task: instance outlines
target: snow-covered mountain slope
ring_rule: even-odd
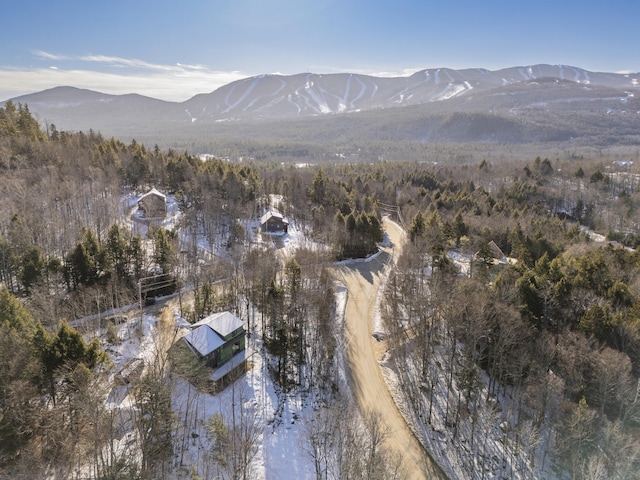
[[[204,117],[290,117],[342,113],[433,101],[459,95],[472,88],[466,81],[453,79],[451,75],[446,76],[446,81],[439,80],[441,70],[437,70],[432,73],[426,72],[406,78],[382,78],[352,74],[337,74],[323,75],[307,73],[290,76],[268,75],[241,80],[225,86],[209,94],[196,96],[184,104],[191,113]]]
[[[294,138],[315,142],[349,137],[355,130],[360,138],[372,135],[375,139],[421,141],[526,143],[566,141],[588,136],[591,144],[600,137],[612,145],[621,134],[627,144],[640,138],[640,74],[625,74],[590,72],[576,67],[560,65],[535,65],[491,71],[481,68],[458,70],[443,68],[422,70],[408,77],[387,78],[347,73],[330,74],[262,75],[233,82],[210,93],[196,95],[183,103],[168,102],[138,95],[111,95],[68,87],[60,87],[12,99],[25,104],[44,123],[54,123],[59,130],[93,130],[128,140],[134,138],[149,143],[192,145],[211,140],[214,135],[230,137]],[[327,119],[321,125],[316,122],[309,128],[308,120]]]
[[[479,69],[454,70],[445,68],[424,70],[407,77],[384,78],[345,73],[324,75],[307,73],[290,76],[274,75],[263,75],[233,82],[209,94],[198,95],[182,104],[193,118],[275,118],[344,113],[405,105],[413,105],[446,100],[492,89],[543,78],[565,80],[585,85],[603,86],[621,89],[638,89],[638,75],[629,75],[589,72],[580,68],[558,65],[537,65],[528,67],[516,67],[495,71]]]

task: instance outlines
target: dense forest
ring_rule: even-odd
[[[137,455],[124,455],[115,448],[116,422],[105,401],[113,368],[108,349],[119,340],[112,324],[102,326],[106,336],[83,330],[77,320],[139,302],[144,278],[165,274],[168,290],[149,294],[181,293],[180,314],[192,323],[220,309],[235,311],[261,339],[260,352],[280,393],[312,397],[321,407],[307,440],[316,478],[403,478],[394,459],[383,452],[377,420],[364,414],[338,427],[338,411],[354,407],[338,378],[341,329],[336,322],[336,283],[331,269],[335,262],[374,255],[384,240],[384,215],[403,225],[409,239],[387,281],[381,303],[389,360],[418,438],[429,447],[429,431],[440,431],[457,454],[455,467],[442,466],[447,476],[463,478],[640,478],[640,253],[640,177],[637,158],[624,161],[596,158],[510,160],[504,158],[452,164],[437,158],[416,162],[381,162],[379,154],[355,163],[320,158],[303,165],[255,156],[253,160],[206,157],[103,137],[99,132],[59,132],[54,125],[41,126],[25,105],[8,102],[0,111],[0,370],[0,478],[206,478],[207,472],[196,469],[180,477],[172,460],[186,442],[179,434],[171,404],[173,377],[186,375],[196,388],[204,388],[197,368],[187,362],[167,327],[165,343],[130,389],[137,414],[131,420]],[[216,417],[211,424],[211,471],[222,478],[249,478],[258,435],[254,416],[241,408],[237,418]],[[320,248],[300,248],[289,258],[252,242],[248,225],[273,204]],[[181,218],[175,228],[151,227],[141,235],[123,221],[134,197],[154,187],[174,196]],[[204,237],[219,255],[206,255],[193,239]],[[501,458],[486,444],[497,435],[501,440]],[[459,256],[469,259],[467,268],[460,268]]]

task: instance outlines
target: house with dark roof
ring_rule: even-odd
[[[289,224],[288,220],[279,212],[275,210],[269,210],[260,218],[261,231],[264,233],[287,233]]]

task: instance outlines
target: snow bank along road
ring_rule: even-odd
[[[346,326],[345,341],[351,387],[361,409],[376,414],[381,420],[388,433],[385,446],[393,457],[400,455],[403,460],[403,467],[407,479],[445,479],[446,477],[424,449],[408,426],[393,400],[385,383],[378,361],[384,353],[384,344],[375,340],[372,336],[372,324],[377,295],[387,268],[392,268],[394,256],[399,254],[403,241],[403,233],[398,225],[385,219],[383,224],[392,245],[370,262],[354,263],[338,267],[338,276],[344,283],[348,291],[345,319]]]

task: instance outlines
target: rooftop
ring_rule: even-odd
[[[140,201],[141,200],[149,196],[156,196],[166,199],[166,195],[162,193],[159,191],[154,187],[146,193],[140,197]]]
[[[261,217],[260,221],[261,225],[271,218],[276,218],[281,219],[284,223],[288,223],[287,221],[280,212],[273,210],[269,210]]]
[[[196,328],[183,337],[183,340],[200,355],[204,357],[221,347],[225,343],[224,339],[209,326],[207,325],[201,325]]]
[[[222,337],[226,337],[239,328],[243,327],[243,322],[238,317],[227,311],[213,314],[193,324],[192,327],[195,328],[206,325]]]

